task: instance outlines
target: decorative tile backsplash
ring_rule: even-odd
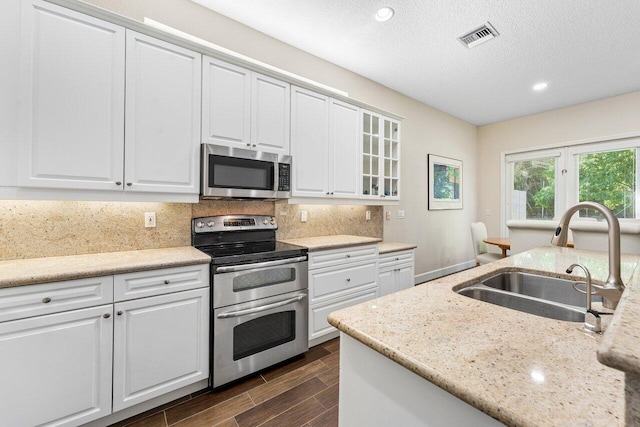
[[[383,238],[383,208],[374,206],[289,205],[284,202],[242,201],[202,201],[198,204],[143,202],[104,202],[10,201],[0,200],[0,260],[71,255],[105,252],[186,246],[191,244],[190,230],[191,218],[212,215],[241,214],[276,215],[279,225],[277,235],[278,239],[340,234],[348,234]],[[144,228],[144,212],[156,212],[157,228]],[[308,220],[304,224],[299,220],[302,209],[307,211]],[[365,220],[366,210],[371,211],[371,220]]]

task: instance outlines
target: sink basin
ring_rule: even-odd
[[[518,272],[504,272],[483,280],[479,283],[473,284],[456,291],[458,294],[493,304],[544,317],[571,322],[584,322],[584,317],[586,302],[586,296],[576,291],[572,287],[573,281],[557,278]],[[593,301],[601,301],[600,297],[594,296]]]

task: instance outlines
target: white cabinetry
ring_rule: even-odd
[[[76,190],[108,190],[198,195],[199,190],[198,169],[201,81],[201,55],[196,53],[89,16],[38,0],[23,1],[21,40],[21,101],[24,107],[21,113],[18,186]]]
[[[201,98],[201,54],[131,31],[127,29],[126,46],[126,88],[125,171],[126,191],[185,193],[197,194],[199,189],[200,104]]]
[[[414,250],[409,250],[396,252],[380,255],[379,260],[379,267],[378,280],[380,297],[401,290],[411,288],[414,284]]]
[[[125,28],[42,1],[23,1],[21,29],[21,67],[20,78],[22,111],[20,127],[19,170],[18,182],[19,186],[105,190],[122,189],[123,174],[125,86]]]
[[[209,291],[205,288],[123,302],[115,304],[113,390],[113,408],[114,412],[180,388],[200,380],[208,378],[208,362],[209,352],[208,339]]]
[[[70,308],[86,307],[112,300],[112,277],[60,282],[55,287],[49,284],[0,289],[0,301],[3,320],[16,319],[0,323],[0,352],[3,362],[0,366],[0,376],[2,383],[0,390],[0,425],[13,426],[32,426],[52,423],[58,426],[76,426],[111,414],[111,379],[113,338],[113,304],[63,311]]]
[[[358,149],[360,110],[354,106],[299,87],[293,87],[292,92],[292,119],[291,130],[294,179],[293,197],[333,197],[354,199],[358,197],[359,155]]]
[[[202,128],[202,142],[288,155],[290,151],[289,145],[290,107],[290,84],[210,57],[205,56],[203,63]]]
[[[377,260],[378,256],[377,245],[366,245],[309,253],[309,334],[310,346],[327,340],[337,335],[337,330],[328,324],[327,316],[330,312],[378,297],[377,272]]]
[[[378,114],[362,110],[362,142],[361,146],[362,174],[361,182],[362,188],[361,197],[368,199],[378,199],[399,200],[400,196],[400,122]]]
[[[205,264],[84,279],[0,289],[0,352],[4,362],[0,366],[0,425],[15,426],[51,425],[75,426],[89,422],[134,405],[207,379],[209,375],[209,264]]]

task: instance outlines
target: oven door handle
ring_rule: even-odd
[[[307,256],[302,256],[298,257],[290,258],[280,260],[268,261],[257,263],[239,265],[233,266],[221,267],[217,267],[215,271],[217,273],[223,273],[241,271],[249,270],[259,268],[282,265],[291,263],[302,262],[307,260]]]
[[[300,294],[296,296],[285,300],[279,301],[266,305],[253,308],[235,311],[221,313],[217,315],[217,318],[221,319],[237,317],[257,313],[286,305],[303,300],[307,296],[304,294]]]

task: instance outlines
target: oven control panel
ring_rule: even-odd
[[[273,230],[277,229],[277,222],[275,217],[262,215],[225,215],[223,216],[214,216],[195,218],[192,221],[192,230],[195,234],[220,231],[239,231],[267,229]]]

